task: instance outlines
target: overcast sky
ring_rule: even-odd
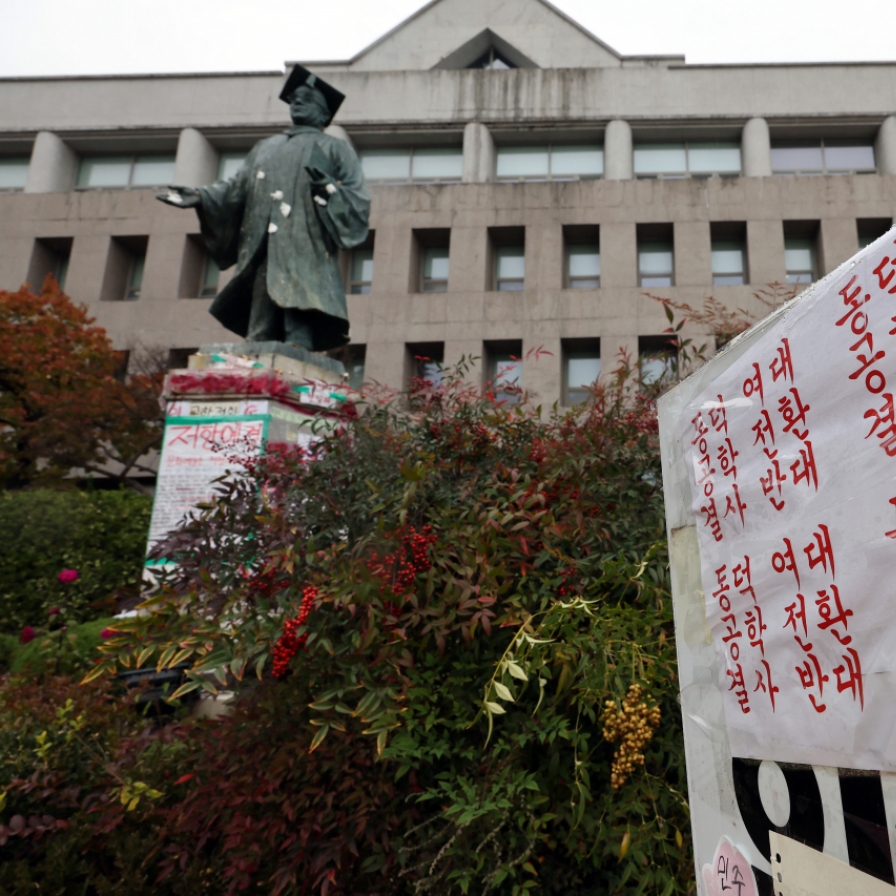
[[[169,72],[281,70],[286,60],[347,59],[425,4],[419,0],[123,0],[0,0],[0,21],[4,37],[0,63],[0,76]],[[688,62],[748,62],[896,60],[896,4],[891,0],[600,0],[556,0],[554,4],[624,55],[685,54]]]

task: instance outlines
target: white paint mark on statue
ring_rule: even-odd
[[[291,206],[285,202],[280,203],[280,212],[284,217],[288,217],[291,211]]]
[[[276,233],[278,230],[278,225],[274,223],[270,223],[268,227],[268,233],[271,234]]]

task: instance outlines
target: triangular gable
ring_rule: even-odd
[[[470,67],[479,59],[493,50],[510,63],[508,67],[521,68],[538,68],[536,64],[524,54],[489,28],[486,28],[452,53],[440,60],[433,68],[438,69],[461,69]]]
[[[452,62],[466,56],[470,46],[482,41],[483,32],[488,30],[528,63],[518,67],[562,68],[573,67],[617,67],[621,65],[621,56],[546,0],[434,0],[352,58],[346,66],[352,70],[421,70],[462,67]]]

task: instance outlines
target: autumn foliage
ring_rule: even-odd
[[[120,362],[103,328],[95,327],[84,306],[74,304],[61,290],[51,275],[47,277],[39,296],[24,287],[16,292],[0,291],[0,483],[11,488],[60,479],[76,468],[124,479],[161,437],[158,397],[162,373],[131,376],[125,383]]]

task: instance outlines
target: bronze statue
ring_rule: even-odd
[[[180,208],[195,208],[210,256],[222,270],[236,263],[236,274],[216,298],[209,310],[225,327],[250,341],[285,341],[319,353],[349,342],[345,292],[337,264],[338,250],[355,248],[367,238],[370,196],[358,158],[347,142],[323,133],[345,96],[300,65],[294,66],[279,97],[289,105],[293,126],[255,145],[233,178],[196,189],[176,186],[156,198]]]

